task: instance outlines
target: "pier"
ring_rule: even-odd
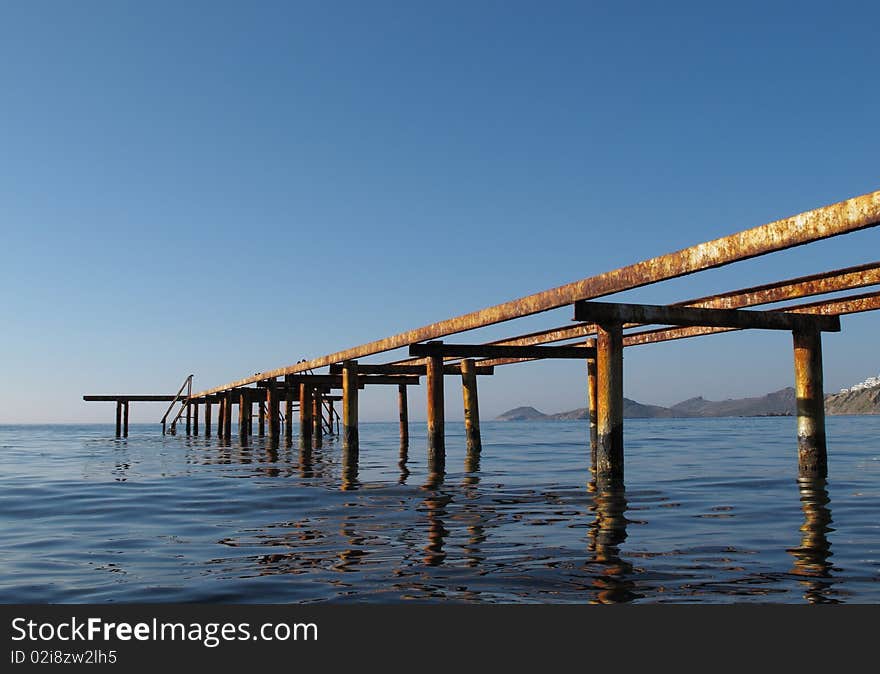
[[[479,377],[495,375],[498,367],[544,359],[570,359],[585,374],[584,387],[589,406],[589,422],[584,436],[585,460],[600,485],[624,479],[623,352],[629,347],[740,330],[780,330],[792,333],[793,375],[797,397],[797,437],[798,475],[802,478],[824,478],[828,471],[822,363],[822,333],[841,331],[841,316],[880,309],[880,290],[863,290],[880,284],[880,262],[870,262],[666,305],[608,302],[608,296],[859,231],[880,224],[880,191],[829,205],[544,291],[337,352],[265,371],[194,393],[191,374],[175,395],[86,395],[83,400],[116,402],[116,437],[127,436],[129,402],[171,402],[162,421],[163,432],[178,433],[177,426],[185,423],[186,435],[213,434],[228,440],[232,432],[233,407],[238,406],[238,432],[243,443],[253,434],[253,411],[257,407],[259,435],[271,441],[292,443],[295,435],[302,448],[320,447],[326,436],[341,436],[344,465],[356,466],[359,454],[358,393],[373,386],[394,386],[398,392],[401,456],[409,447],[408,386],[427,387],[427,452],[430,469],[442,473],[446,460],[444,406],[447,377],[460,377],[469,461],[477,460],[482,449],[478,395]],[[447,341],[452,336],[570,306],[572,323],[536,332],[517,334],[488,343]],[[406,348],[405,357],[380,363],[362,360]],[[834,293],[833,298],[804,300]],[[334,404],[341,401],[341,417]],[[218,409],[215,423],[212,406]]]

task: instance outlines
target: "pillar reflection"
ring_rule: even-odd
[[[810,603],[840,603],[839,600],[829,597],[833,584],[831,556],[831,545],[828,539],[828,533],[834,530],[831,526],[832,520],[826,479],[805,477],[798,480],[801,504],[804,516],[804,522],[800,528],[802,535],[800,545],[787,551],[795,558],[792,573],[802,578],[801,583],[804,587],[804,598]]]
[[[623,481],[615,479],[600,479],[591,484],[595,490],[591,508],[595,513],[595,518],[590,527],[588,537],[588,550],[593,553],[592,562],[599,566],[599,572],[592,583],[597,590],[595,602],[605,604],[629,602],[641,596],[634,592],[635,585],[631,577],[633,570],[632,565],[620,556],[620,547],[627,538],[627,520],[625,516],[627,505]]]

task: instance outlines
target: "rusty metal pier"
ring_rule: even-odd
[[[238,434],[244,443],[253,435],[253,410],[257,406],[259,435],[271,442],[294,442],[294,410],[299,414],[298,442],[303,449],[321,445],[326,437],[341,436],[344,465],[356,469],[359,454],[358,391],[374,386],[397,386],[402,458],[409,449],[409,420],[407,387],[419,385],[424,376],[427,389],[428,458],[431,472],[445,470],[445,376],[461,376],[468,461],[478,461],[482,447],[477,386],[479,376],[492,376],[498,367],[535,360],[564,359],[581,361],[589,410],[589,432],[585,434],[585,453],[597,480],[620,481],[624,475],[623,352],[629,347],[740,330],[784,330],[793,334],[794,377],[797,396],[797,452],[800,477],[825,477],[828,467],[825,425],[821,333],[841,331],[841,316],[880,309],[880,290],[864,290],[880,284],[880,262],[870,262],[666,305],[621,303],[595,300],[619,293],[870,228],[880,224],[879,190],[534,294],[327,355],[298,362],[193,393],[191,375],[175,396],[83,396],[86,401],[116,401],[117,437],[128,434],[128,410],[130,401],[171,401],[162,426],[175,409],[170,432],[185,418],[187,435],[199,435],[201,405],[204,434],[230,439],[234,405],[238,405]],[[444,338],[568,306],[572,308],[573,323],[484,343],[451,343]],[[363,362],[368,357],[407,348],[407,357],[389,362]],[[804,302],[798,301],[832,294],[836,296]],[[333,404],[341,400],[341,416]],[[216,423],[211,408],[218,405]]]

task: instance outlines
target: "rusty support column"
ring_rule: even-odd
[[[123,404],[123,437],[128,437],[129,423],[129,405],[130,403],[127,399]]]
[[[186,404],[186,434],[189,436],[192,432],[192,402],[188,400]]]
[[[242,389],[239,394],[239,437],[243,442],[247,442],[248,414],[248,407],[249,401],[248,394]]]
[[[313,394],[313,438],[314,446],[320,448],[323,442],[323,397],[321,391],[316,389]]]
[[[232,405],[233,407],[233,391],[227,391],[224,396],[225,402],[224,425],[224,436],[228,441],[231,437]]]
[[[212,414],[212,405],[209,399],[207,397],[205,400],[205,416],[204,420],[205,424],[205,436],[209,438],[211,434]]]
[[[793,331],[794,349],[795,385],[797,404],[797,421],[799,472],[799,478],[823,478],[827,476],[827,456],[825,422],[821,336],[817,328]]]
[[[299,405],[300,427],[300,449],[312,449],[312,432],[313,428],[312,415],[313,408],[312,403],[312,390],[310,386],[302,382],[300,385]]]
[[[444,407],[443,357],[438,356],[432,356],[427,359],[426,378],[427,393],[428,459],[432,472],[441,471],[445,463],[445,430]]]
[[[479,455],[481,451],[481,438],[479,420],[479,412],[477,386],[477,379],[474,360],[469,358],[461,361],[460,365],[461,371],[467,454],[472,455]]]
[[[623,418],[623,332],[621,323],[613,323],[598,326],[597,353],[597,460],[596,464],[597,478],[622,480],[624,475]]]
[[[285,433],[285,440],[288,445],[292,444],[293,415],[293,402],[294,398],[293,389],[293,384],[288,381],[285,390],[285,420],[286,422],[284,431]]]
[[[399,425],[400,443],[401,448],[409,446],[408,399],[407,386],[402,384],[398,386]]]
[[[258,435],[261,437],[265,436],[265,404],[261,401],[257,401],[258,409]]]
[[[121,437],[121,425],[122,405],[122,401],[118,400],[116,402],[116,438]]]
[[[590,461],[591,471],[595,474],[597,462],[598,430],[597,421],[597,362],[595,358],[588,358],[586,362],[587,364],[587,383],[588,415],[590,450]],[[588,348],[596,348],[596,339],[588,339],[587,344]]]
[[[280,434],[280,420],[279,415],[280,409],[278,393],[274,382],[270,382],[266,390],[266,412],[268,419],[268,436],[270,440],[278,442]]]
[[[350,453],[355,462],[359,451],[358,404],[358,365],[356,360],[343,362],[342,378],[343,390],[343,449]]]
[[[199,434],[199,402],[195,401],[193,404],[193,435],[198,436]]]

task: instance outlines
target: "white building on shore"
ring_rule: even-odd
[[[865,389],[868,389],[880,386],[880,375],[874,377],[870,377],[864,381],[857,384],[849,388],[842,388],[840,392],[842,393],[853,392]]]

